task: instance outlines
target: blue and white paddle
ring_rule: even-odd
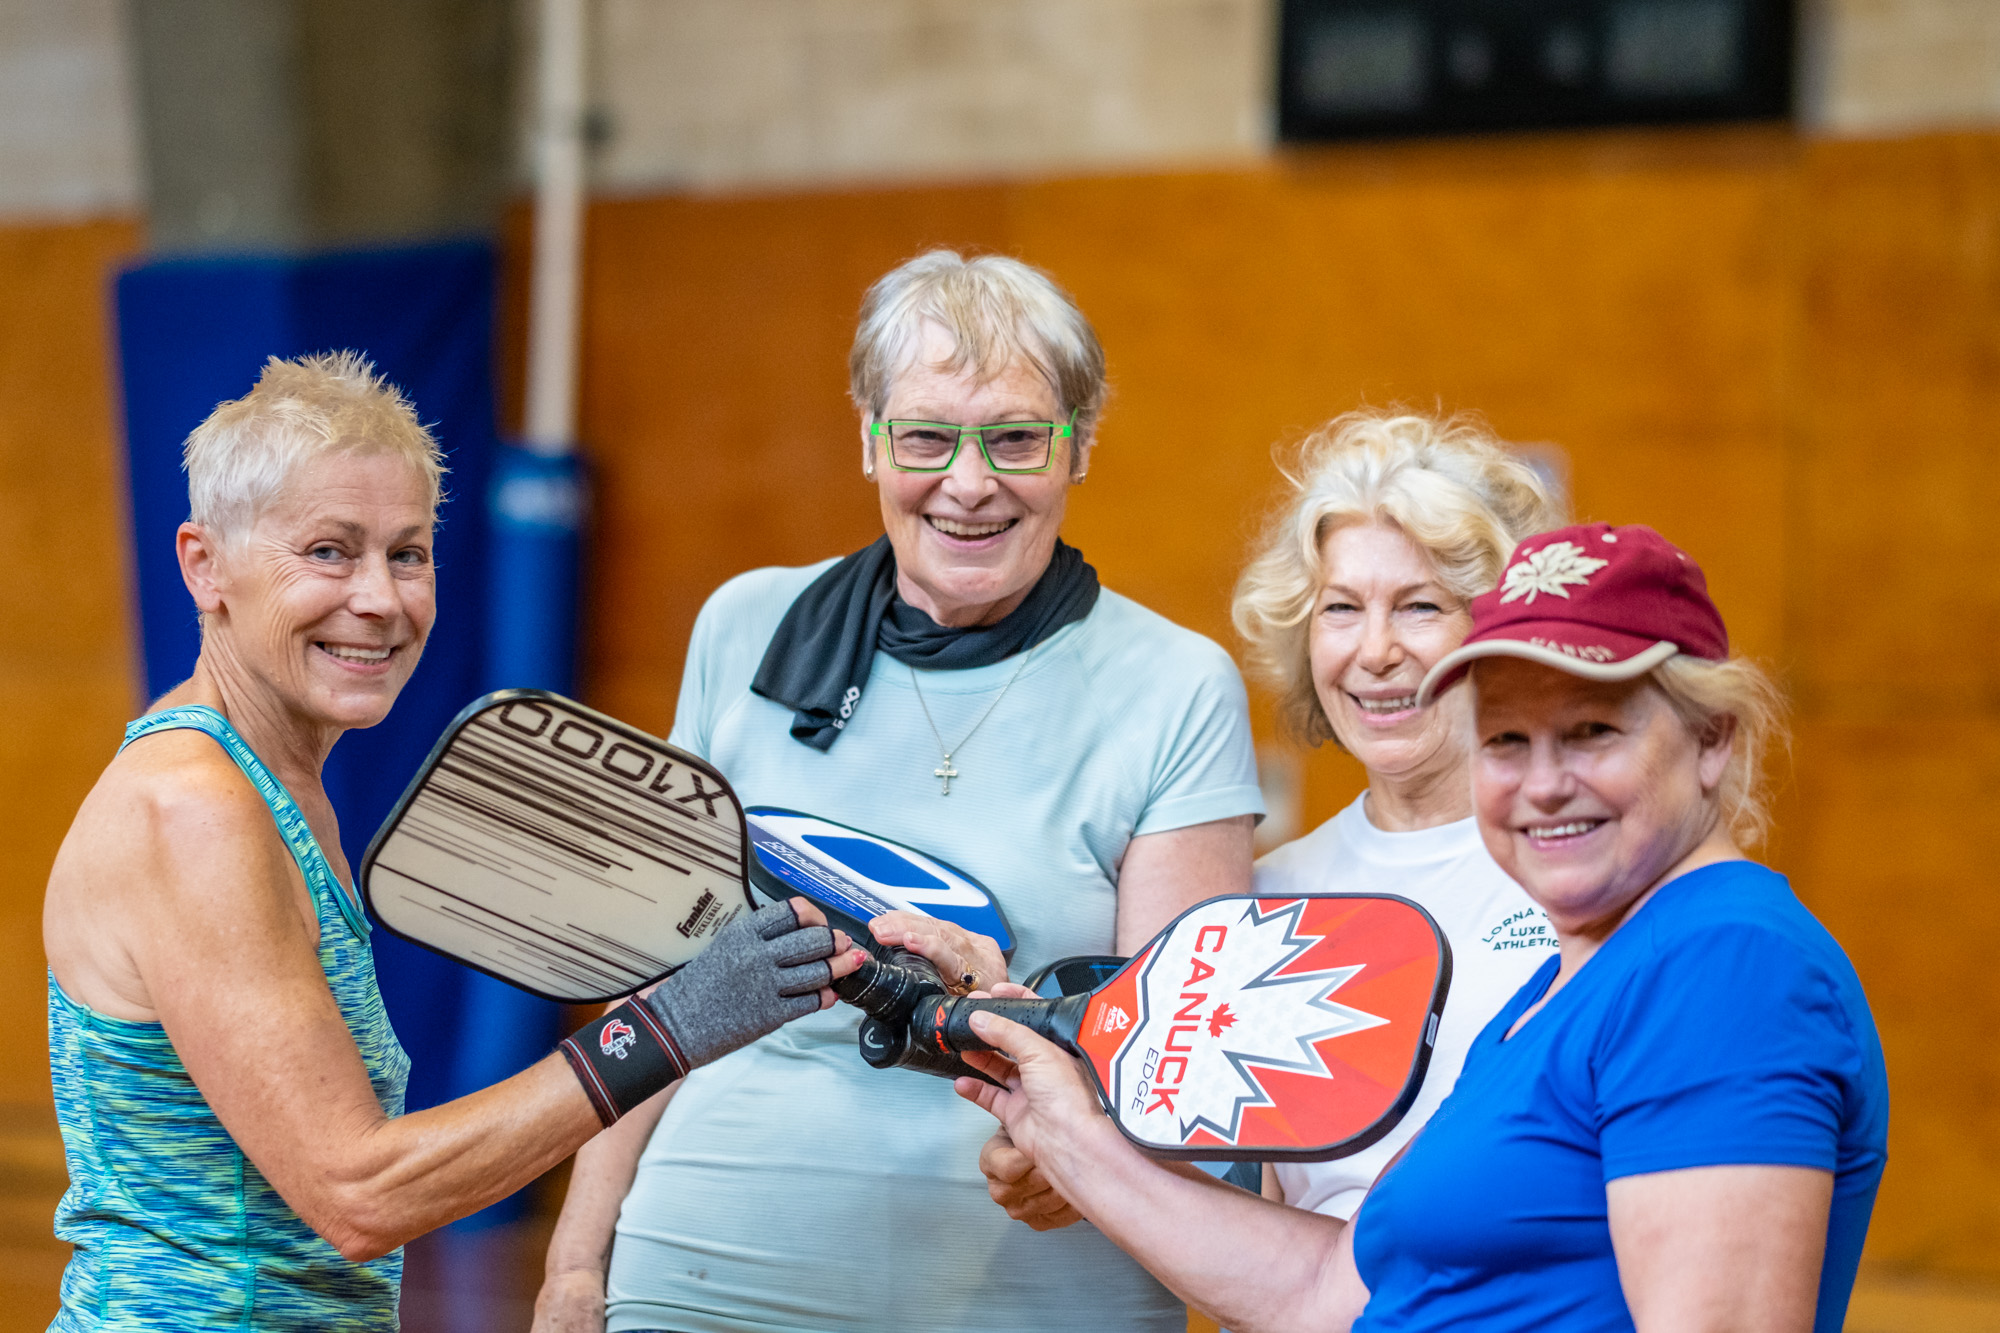
[[[902,843],[812,815],[776,807],[754,806],[744,812],[750,847],[750,882],[774,901],[800,894],[822,908],[860,942],[868,942],[867,922],[886,912],[903,909],[941,919],[995,940],[1004,955],[1011,955],[1015,938],[996,899],[975,878],[939,859]]]

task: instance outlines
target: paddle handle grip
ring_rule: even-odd
[[[838,996],[873,1018],[898,1026],[930,996],[946,994],[944,982],[934,965],[920,955],[901,949],[892,949],[883,957],[869,957],[855,971],[831,984]]]
[[[1074,1054],[1081,1054],[1075,1043],[1089,995],[1075,995],[1052,1000],[1036,998],[955,998],[938,995],[917,1006],[910,1018],[910,1045],[943,1054],[994,1050],[971,1028],[971,1016],[978,1012],[992,1013],[1019,1023]]]

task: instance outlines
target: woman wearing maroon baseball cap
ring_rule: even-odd
[[[975,1031],[1019,1062],[988,1066],[1008,1087],[978,1092],[1063,1195],[1188,1300],[1236,1329],[1479,1330],[1728,1329],[1839,1333],[1886,1154],[1887,1084],[1879,1041],[1858,979],[1840,948],[1776,874],[1744,857],[1766,827],[1759,761],[1778,730],[1778,694],[1754,664],[1729,655],[1727,633],[1693,561],[1650,529],[1591,524],[1538,535],[1517,547],[1498,588],[1473,602],[1471,635],[1431,668],[1420,693],[1425,707],[1469,674],[1474,696],[1473,802],[1487,849],[1549,915],[1561,945],[1474,1041],[1453,1092],[1338,1238],[1249,1196],[1134,1163],[1104,1119],[1070,1093],[1075,1076],[1058,1049],[996,1015],[974,1018]],[[1217,1253],[1210,1238],[1225,1231],[1265,1257],[1253,1271]]]
[[[1351,1238],[1353,1259],[1372,1296],[1357,1329],[1655,1327],[1840,1330],[1886,1153],[1888,1094],[1881,1049],[1860,983],[1843,952],[1776,874],[1744,857],[1765,831],[1760,761],[1778,726],[1778,694],[1754,664],[1730,656],[1726,629],[1694,561],[1649,528],[1591,524],[1539,535],[1518,547],[1497,589],[1474,604],[1474,632],[1425,679],[1425,703],[1471,672],[1476,690],[1475,804],[1488,849],[1551,917],[1562,947],[1476,1041],[1453,1096],[1407,1158],[1381,1180]]]

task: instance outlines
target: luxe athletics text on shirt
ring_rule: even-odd
[[[1514,910],[1480,936],[1478,942],[1494,951],[1555,949],[1559,943],[1544,913],[1532,905]]]

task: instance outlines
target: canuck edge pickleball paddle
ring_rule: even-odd
[[[751,903],[747,886],[748,847],[743,809],[723,776],[703,760],[552,692],[515,689],[489,694],[470,704],[449,726],[371,843],[358,876],[367,906],[390,932],[546,998],[569,1003],[594,1003],[631,993],[687,962]]]
[[[1055,1000],[962,1000],[938,995],[914,1008],[908,1040],[946,1052],[986,1049],[966,1023],[972,1011],[985,1008],[1021,1020],[1083,1057],[1108,1114],[1131,1141],[1155,1155],[1188,1160],[1327,1160],[1360,1151],[1394,1129],[1421,1089],[1451,977],[1450,947],[1424,909],[1401,897],[1335,894],[1285,898],[1223,897],[1190,908],[1096,991]]]

